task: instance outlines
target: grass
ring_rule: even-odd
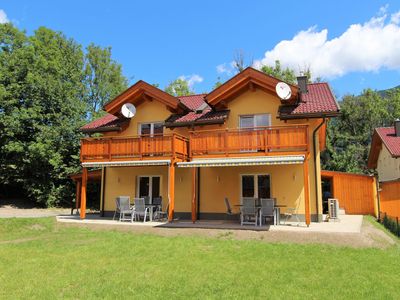
[[[399,246],[384,250],[368,248],[358,249],[319,245],[271,244],[260,241],[240,241],[226,238],[182,237],[166,237],[110,231],[92,231],[88,229],[57,226],[53,218],[36,219],[0,219],[0,299],[43,299],[66,298],[82,299],[105,298],[150,298],[154,299],[169,298],[179,299],[196,298],[208,299],[225,298],[283,298],[296,299],[347,298],[394,299],[400,297],[399,283],[400,253]]]

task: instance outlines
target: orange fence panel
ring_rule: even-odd
[[[386,214],[391,217],[400,217],[400,179],[395,181],[381,182],[380,185],[380,211]]]
[[[332,189],[333,197],[339,199],[339,206],[345,210],[346,214],[361,214],[366,215],[370,214],[375,215],[376,191],[376,185],[374,177],[366,175],[349,173],[330,171],[323,171],[320,172],[323,179],[331,179],[333,187]]]

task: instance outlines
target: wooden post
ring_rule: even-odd
[[[78,210],[80,206],[81,192],[81,180],[78,179],[76,182],[76,210]]]
[[[310,201],[309,196],[310,198],[309,187],[309,179],[308,164],[309,162],[308,155],[307,155],[303,164],[304,185],[304,190],[305,210],[305,220],[308,228],[310,224]]]
[[[195,223],[196,219],[196,168],[192,168],[192,204],[191,202],[192,208],[192,222]]]
[[[174,215],[174,203],[175,183],[175,170],[174,161],[171,161],[171,165],[169,167],[169,180],[168,184],[169,198],[169,203],[168,220],[170,223],[173,219]]]
[[[80,212],[80,218],[83,219],[85,218],[86,214],[86,198],[87,180],[87,168],[85,167],[83,167],[82,172],[82,176],[81,195],[81,204],[80,202],[81,207]]]

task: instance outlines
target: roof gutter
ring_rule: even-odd
[[[93,133],[104,132],[121,131],[121,127],[99,127],[101,128],[85,129],[80,129],[81,132],[86,133]]]
[[[313,134],[313,151],[314,165],[315,185],[316,206],[316,210],[318,222],[319,220],[319,205],[318,192],[317,167],[317,150],[316,139],[318,130],[326,123],[326,121],[325,117],[324,117],[321,123],[314,129]]]
[[[223,120],[212,120],[200,122],[187,122],[169,123],[165,123],[165,127],[169,128],[178,127],[197,126],[215,124],[223,124],[225,121],[225,119],[221,119]]]
[[[335,112],[319,113],[295,114],[281,114],[277,117],[282,120],[296,119],[315,118],[319,118],[336,117],[341,115],[342,114],[338,111]]]

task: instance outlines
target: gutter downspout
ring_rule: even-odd
[[[319,129],[326,123],[326,119],[324,117],[322,121],[314,130],[313,133],[313,150],[314,166],[315,186],[316,206],[316,210],[318,223],[320,221],[319,218],[319,208],[318,193],[318,189],[317,170],[317,157],[316,136]]]

